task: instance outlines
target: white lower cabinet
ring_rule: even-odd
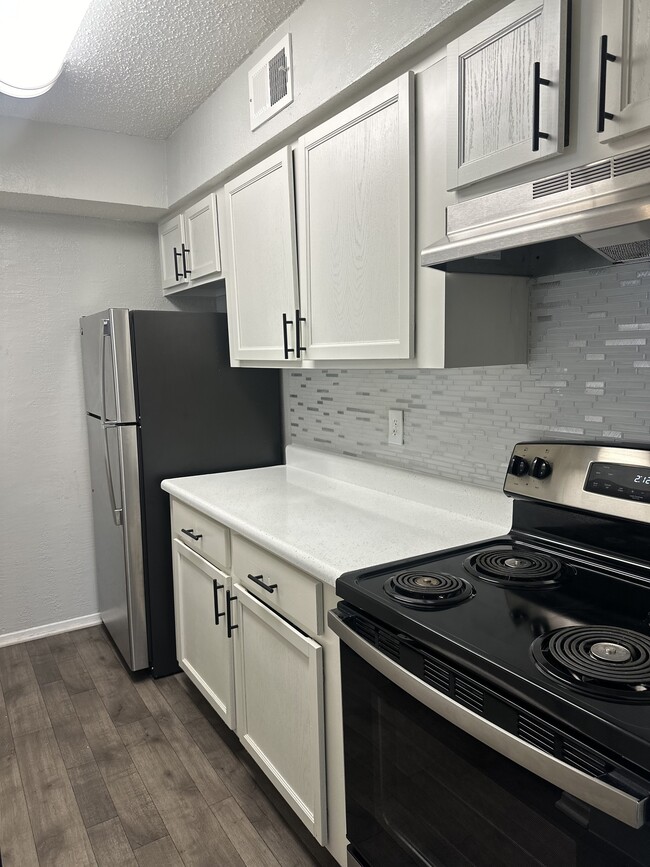
[[[177,653],[180,666],[231,729],[235,727],[235,687],[232,642],[228,634],[226,610],[226,595],[231,590],[231,579],[178,539],[173,539],[174,567],[174,593]]]
[[[321,844],[327,839],[325,747],[323,687],[323,648],[262,603],[239,584],[232,589],[238,607],[233,615],[235,634],[237,733],[246,748]]]
[[[324,611],[337,605],[335,589],[234,532],[204,513],[174,498],[171,505],[176,642],[179,665],[229,727],[234,729],[245,748],[320,844],[325,845],[340,865],[346,862],[345,808],[339,640],[324,624]]]

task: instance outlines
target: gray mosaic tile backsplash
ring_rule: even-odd
[[[531,284],[529,365],[439,370],[310,370],[284,372],[284,392],[289,442],[493,488],[501,487],[512,444],[525,439],[593,439],[650,443],[650,270],[641,270],[638,265],[625,265],[546,278]],[[404,446],[387,445],[388,409],[404,409]]]

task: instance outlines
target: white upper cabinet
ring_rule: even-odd
[[[601,41],[598,47],[599,77],[597,128],[601,142],[606,142],[650,127],[650,5],[647,0],[603,0]]]
[[[413,353],[413,277],[414,255],[413,220],[413,75],[408,73],[301,137],[295,157],[302,173],[303,206],[299,211],[300,289],[302,324],[300,332],[307,359],[341,360],[410,358]]]
[[[280,360],[296,358],[295,313],[299,306],[292,153],[287,146],[226,185],[225,190],[230,236],[230,270],[226,288],[232,359],[240,360]]]
[[[162,286],[163,290],[173,291],[189,288],[215,278],[221,270],[220,246],[217,216],[216,195],[211,193],[183,212],[159,225],[159,239]]]
[[[182,259],[185,237],[182,215],[177,215],[159,226],[159,239],[162,289],[185,286],[189,278],[185,276]]]
[[[215,193],[211,193],[185,211],[184,219],[186,246],[186,260],[189,259],[189,272],[193,281],[221,271],[221,262],[218,227],[216,198]]]
[[[445,204],[450,197],[445,189],[446,113],[446,58],[442,58],[419,75],[417,87],[410,71],[302,136],[293,154],[287,147],[225,185],[226,289],[232,363],[245,366],[394,366],[438,367],[526,362],[527,290],[522,278],[487,279],[475,274],[456,281],[452,276],[417,267],[420,248],[445,232]],[[473,304],[469,311],[451,297]]]
[[[455,189],[480,180],[560,153],[564,146],[564,125],[566,82],[566,54],[568,34],[567,0],[516,0],[500,11],[464,34],[448,46],[448,189]]]

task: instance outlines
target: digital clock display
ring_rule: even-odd
[[[591,466],[584,486],[585,490],[603,495],[636,501],[650,503],[650,467],[635,466],[594,462]]]

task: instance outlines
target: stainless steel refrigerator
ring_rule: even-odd
[[[98,597],[102,619],[130,670],[150,669],[158,677],[178,671],[175,644],[169,501],[159,484],[165,478],[281,464],[282,448],[279,371],[230,368],[225,314],[141,311],[114,308],[80,319],[85,402],[88,434]]]

